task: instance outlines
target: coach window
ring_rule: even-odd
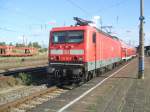
[[[92,39],[93,43],[96,43],[96,33],[94,31]]]

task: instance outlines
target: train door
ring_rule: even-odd
[[[25,49],[25,54],[29,54],[30,52],[30,50],[29,49]]]
[[[5,49],[1,48],[0,50],[0,54],[5,54]]]
[[[0,54],[4,53],[2,52],[3,50],[1,47],[0,50]]]
[[[123,59],[126,59],[127,57],[127,49],[126,48],[122,48],[122,54],[121,54]]]
[[[94,32],[92,37],[92,41],[94,45],[94,52],[93,50],[94,54],[94,66],[95,64],[94,69],[94,76],[96,74],[96,70],[97,66],[96,59],[97,55],[96,52],[97,54],[96,49],[96,43],[97,45],[96,40],[96,32]]]

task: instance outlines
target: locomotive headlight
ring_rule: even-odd
[[[54,57],[51,57],[50,60],[54,60]]]
[[[83,61],[83,58],[79,57],[79,61]]]
[[[55,70],[55,68],[49,67],[47,69],[48,74],[49,73],[53,73]]]

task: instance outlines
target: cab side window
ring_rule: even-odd
[[[95,43],[96,43],[96,32],[94,32],[92,38],[92,42]]]

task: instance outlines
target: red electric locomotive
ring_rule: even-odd
[[[50,74],[51,78],[56,80],[60,82],[66,81],[69,82],[77,83],[83,81],[87,81],[89,80],[104,69],[105,68],[111,68],[123,59],[124,59],[124,49],[127,49],[123,47],[122,48],[123,42],[122,42],[116,37],[114,37],[94,27],[87,25],[91,21],[86,21],[79,18],[75,18],[75,19],[78,23],[74,26],[64,27],[53,28],[50,33],[49,58],[49,66],[48,71]]]

